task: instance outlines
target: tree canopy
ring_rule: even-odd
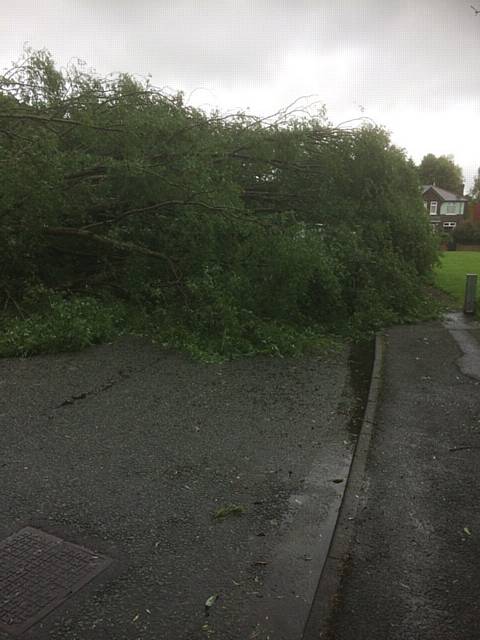
[[[424,156],[418,168],[419,177],[422,184],[434,184],[437,186],[459,195],[463,195],[464,181],[461,167],[455,164],[452,156],[443,155],[438,157],[431,153]]]
[[[470,195],[474,201],[479,202],[480,202],[480,166],[477,171],[477,174],[474,180],[474,182],[472,188],[470,192]]]

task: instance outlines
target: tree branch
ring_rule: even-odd
[[[98,235],[86,230],[68,227],[45,227],[44,234],[50,236],[73,237],[82,238],[128,253],[133,253],[149,257],[166,261],[170,267],[175,276],[178,277],[175,266],[171,258],[163,253],[149,249],[145,247],[139,246],[129,242],[121,241]]]
[[[210,205],[201,201],[179,200],[169,200],[144,207],[131,209],[124,212],[113,218],[103,221],[90,224],[82,227],[82,230],[87,230],[99,226],[103,226],[117,223],[127,217],[136,214],[148,213],[169,206],[198,206],[210,210],[219,212],[231,211],[239,213],[246,213],[243,209],[237,207],[219,206]]]
[[[21,113],[7,112],[5,113],[0,113],[0,118],[22,120],[30,120],[39,122],[45,124],[52,123],[52,122],[77,126],[81,126],[97,130],[113,132],[120,132],[123,130],[119,128],[120,122],[111,127],[95,125],[79,121],[66,118],[62,118],[43,116],[33,114]]]
[[[97,166],[75,172],[75,173],[68,174],[63,177],[67,180],[69,180],[81,178],[104,177],[107,171],[107,167],[102,165],[97,165]]]

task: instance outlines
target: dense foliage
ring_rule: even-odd
[[[452,235],[454,240],[460,244],[475,245],[480,245],[480,222],[472,221],[467,221],[462,224],[457,226],[454,231]]]
[[[243,115],[208,115],[185,104],[182,94],[170,95],[127,75],[101,79],[78,63],[60,72],[46,51],[27,51],[21,61],[0,79],[0,176],[1,258],[0,293],[9,322],[0,342],[0,353],[29,353],[50,348],[32,337],[49,327],[51,348],[68,348],[66,318],[84,318],[72,331],[71,348],[110,336],[119,322],[109,322],[99,306],[110,311],[124,328],[156,334],[163,342],[184,345],[200,353],[235,354],[261,352],[296,352],[326,333],[369,329],[419,314],[423,305],[419,285],[436,259],[435,244],[423,211],[416,170],[380,127],[366,126],[349,130],[332,128],[323,115],[295,117],[294,107],[265,120]],[[58,343],[54,337],[59,312],[63,323]]]
[[[471,189],[470,194],[472,198],[475,202],[480,202],[480,166],[477,170],[477,174],[475,177],[474,182]]]
[[[464,181],[462,170],[460,166],[455,164],[452,156],[436,156],[430,153],[424,156],[418,168],[419,179],[422,184],[432,184],[457,194],[463,195]]]

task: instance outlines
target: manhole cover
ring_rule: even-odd
[[[97,575],[111,563],[110,559],[28,526],[0,543],[0,629],[14,635],[20,634],[37,622]]]

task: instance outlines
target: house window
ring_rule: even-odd
[[[438,204],[437,201],[431,201],[430,204],[430,215],[436,215],[437,213],[437,208]]]
[[[450,203],[445,203],[442,207],[441,213],[444,214],[450,215],[454,215],[459,213],[459,208],[456,202],[448,202]]]
[[[443,228],[446,229],[454,229],[456,226],[456,222],[452,221],[453,222],[444,222],[443,224]]]

